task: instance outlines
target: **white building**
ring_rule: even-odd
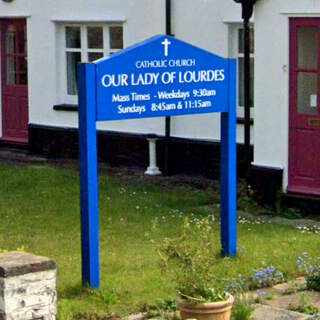
[[[1,20],[1,68],[0,143],[27,143],[32,151],[55,152],[70,148],[70,144],[75,143],[78,124],[75,65],[79,61],[89,61],[112,53],[157,34],[165,33],[166,20],[164,0],[55,0],[2,0],[0,4]],[[256,3],[252,27],[254,38],[251,55],[254,68],[254,106],[251,113],[254,124],[252,128],[252,143],[254,147],[253,182],[258,188],[259,181],[265,182],[262,189],[274,187],[279,179],[284,192],[320,195],[320,110],[317,97],[319,89],[320,59],[318,55],[320,43],[320,0],[260,0]],[[237,58],[241,67],[243,59],[241,6],[230,0],[172,0],[172,31],[175,37],[225,57]],[[206,166],[209,162],[203,156],[213,143],[217,143],[220,137],[219,114],[176,117],[171,118],[171,134],[173,142],[180,143],[170,157],[174,158],[179,151],[199,162],[196,166]],[[148,152],[145,137],[150,134],[165,136],[165,118],[144,119],[98,124],[102,139],[101,154],[108,159],[108,151],[115,158],[116,151],[126,147],[131,152],[139,145]],[[238,144],[243,143],[243,93],[239,90],[238,123]],[[241,68],[239,68],[239,89],[243,83]],[[181,154],[174,160],[177,168],[182,160]],[[135,142],[133,147],[128,141]]]

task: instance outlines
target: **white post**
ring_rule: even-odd
[[[162,174],[158,167],[157,168],[156,151],[156,144],[157,138],[150,138],[146,139],[149,141],[149,166],[145,172],[146,175],[160,175]]]

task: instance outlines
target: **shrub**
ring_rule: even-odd
[[[224,288],[224,283],[215,276],[212,271],[212,266],[214,266],[215,256],[215,245],[212,236],[212,228],[209,219],[198,220],[195,224],[191,224],[187,217],[184,221],[182,235],[172,239],[167,238],[157,247],[162,261],[161,266],[165,272],[170,272],[174,280],[177,284],[177,289],[181,297],[195,302],[216,301],[226,300],[228,295]]]
[[[274,266],[270,266],[265,268],[261,268],[257,270],[253,270],[254,274],[251,278],[251,283],[250,287],[253,289],[259,288],[270,287],[274,286],[276,284],[283,282],[284,280],[283,274],[277,270]]]
[[[320,256],[316,259],[309,257],[308,253],[305,253],[301,255],[303,256],[298,257],[298,258],[296,263],[299,269],[299,270],[303,272],[307,282],[307,288],[312,290],[319,291],[320,291]]]

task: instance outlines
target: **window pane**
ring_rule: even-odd
[[[9,25],[7,30],[6,33],[5,37],[6,45],[5,43],[6,49],[6,54],[14,54],[16,50],[15,51],[16,38],[17,34],[16,27],[13,25]]]
[[[113,49],[123,49],[123,28],[120,26],[113,26],[115,27],[110,27],[110,48]]]
[[[69,95],[77,95],[77,64],[82,61],[81,60],[81,53],[79,52],[67,52],[67,91]]]
[[[317,114],[317,88],[318,84],[317,77],[317,73],[299,72],[298,77],[298,113],[309,114]]]
[[[239,58],[238,60],[239,76],[238,74],[239,84],[238,90],[239,92],[239,106],[243,107],[245,103],[244,90],[244,58]],[[251,107],[254,107],[254,60],[252,57],[250,60],[250,67],[251,65],[250,74],[250,81],[251,85],[250,98],[250,103]]]
[[[26,26],[21,26],[18,30],[18,34],[17,49],[17,53],[26,54],[27,52],[27,47],[26,30]]]
[[[91,62],[99,59],[103,57],[103,53],[88,53],[88,61]]]
[[[66,47],[69,48],[80,48],[81,46],[81,42],[80,27],[66,27]]]
[[[298,29],[298,68],[307,68],[316,69],[318,64],[318,29],[314,27],[302,27]]]
[[[6,84],[9,85],[27,85],[27,59],[28,58],[24,57],[6,56]]]
[[[24,25],[23,34],[24,32],[24,53],[27,54],[28,54],[27,47],[27,34],[26,25]]]
[[[103,28],[101,27],[89,27],[87,28],[88,40],[88,48],[93,49],[102,49],[103,47]]]
[[[6,59],[6,84],[9,85],[14,85],[15,83],[15,71],[16,67],[15,63],[16,61],[14,57],[15,56],[7,56]]]
[[[240,53],[244,53],[244,29],[239,29],[238,34],[238,52]],[[254,29],[252,28],[250,28],[250,53],[253,54],[254,54]]]
[[[25,57],[17,57],[16,60],[17,67],[16,72],[16,84],[19,85],[27,85],[27,58]]]

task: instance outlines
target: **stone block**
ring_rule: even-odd
[[[291,290],[292,287],[293,286],[288,283],[281,283],[276,285],[272,288],[274,292],[275,293],[280,295],[284,295]]]
[[[55,320],[56,314],[56,303],[57,299],[56,288],[56,263],[52,260],[47,258],[25,253],[18,252],[0,253],[0,320],[29,320],[33,319],[44,320]]]
[[[271,308],[270,306],[260,305],[256,305],[255,311],[254,311],[253,315],[253,319],[258,320],[306,320],[310,318],[310,317],[304,314],[277,308]]]

